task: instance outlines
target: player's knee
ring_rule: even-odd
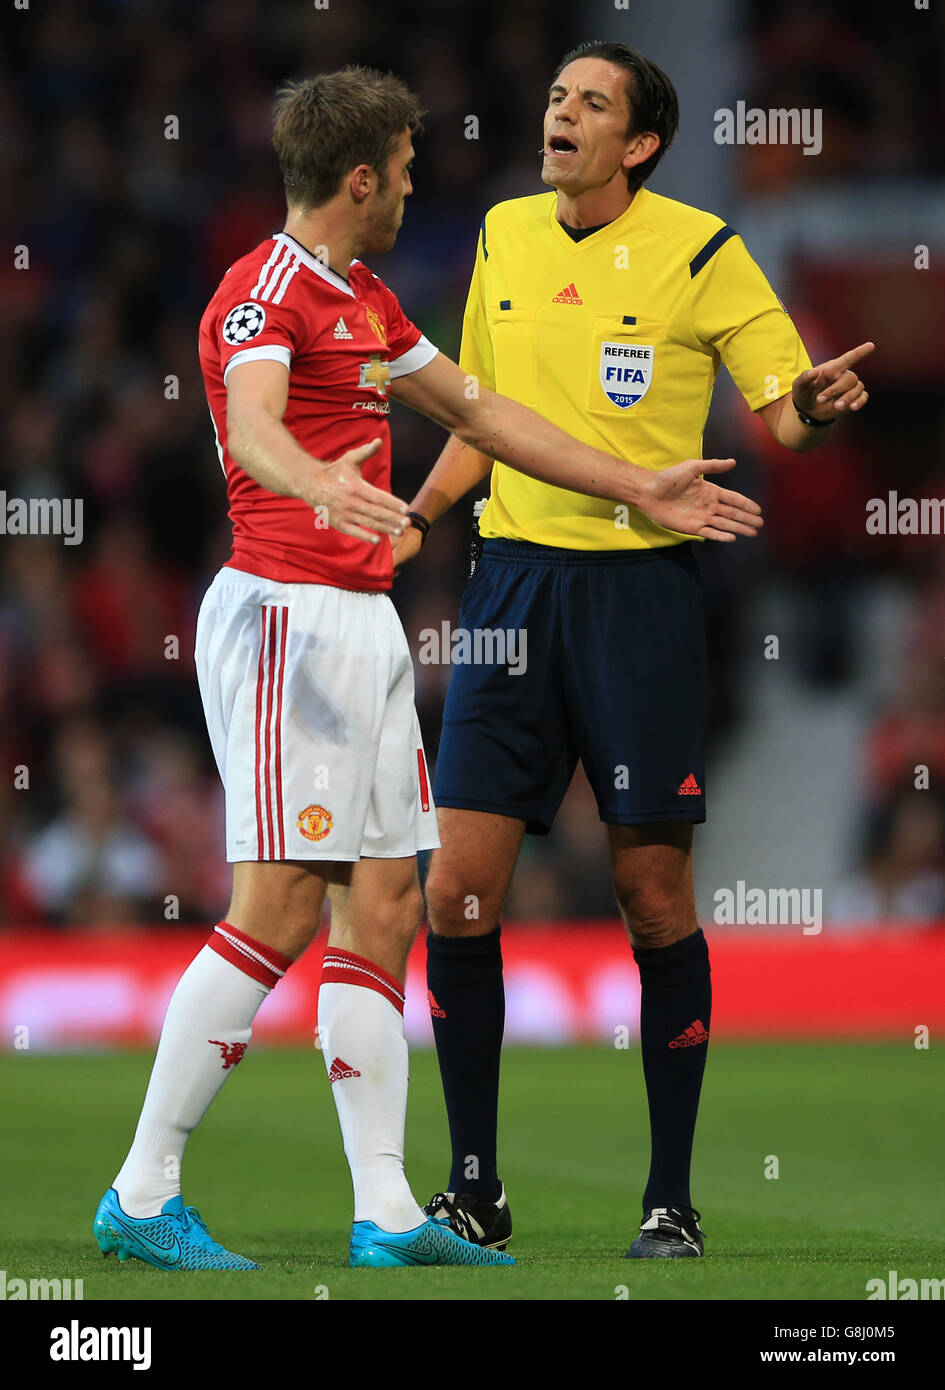
[[[499,905],[490,893],[477,892],[470,881],[462,881],[455,872],[439,865],[434,861],[427,878],[425,889],[427,914],[430,925],[437,934],[450,937],[482,935],[492,930],[498,919]]]
[[[374,914],[374,926],[392,939],[409,944],[413,940],[423,916],[423,898],[418,884],[415,882],[382,902],[377,903]]]
[[[404,897],[401,904],[401,919],[403,931],[409,933],[411,940],[416,933],[422,920],[424,912],[424,901],[419,885],[415,883]]]
[[[248,935],[273,947],[294,960],[302,955],[319,929],[324,890],[323,884],[302,865],[287,861],[260,863],[249,861],[235,865],[233,892],[225,920]]]

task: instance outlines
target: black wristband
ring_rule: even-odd
[[[811,416],[797,405],[792,396],[792,403],[799,418],[805,425],[817,428],[827,427],[835,423],[837,416],[827,420],[818,420]]]
[[[416,512],[408,512],[407,515],[411,525],[421,532],[421,547],[425,542],[430,530],[431,524],[428,519]]]

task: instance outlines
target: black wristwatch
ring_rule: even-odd
[[[421,531],[421,547],[425,542],[430,530],[431,524],[427,518],[416,512],[408,512],[407,515],[410,525]]]
[[[837,417],[826,420],[817,420],[799,407],[792,397],[792,403],[799,418],[805,425],[817,428],[828,427],[834,423]]]

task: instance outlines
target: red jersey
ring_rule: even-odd
[[[386,537],[376,545],[340,534],[305,502],[264,489],[230,458],[227,450],[226,381],[229,370],[239,363],[265,359],[283,362],[289,371],[288,401],[283,423],[301,447],[318,459],[331,463],[348,450],[380,437],[383,447],[363,464],[362,477],[371,484],[390,492],[389,381],[427,365],[438,352],[406,317],[393,293],[359,261],[352,262],[345,281],[286,233],[280,233],[234,264],[227,272],[200,321],[199,355],[220,458],[226,478],[233,537],[232,567],[281,582],[311,582],[364,591],[388,590],[392,583],[391,547]]]

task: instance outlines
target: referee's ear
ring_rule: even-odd
[[[659,150],[661,142],[659,135],[651,131],[646,131],[633,136],[628,146],[622,162],[622,167],[627,170],[646,162]]]

